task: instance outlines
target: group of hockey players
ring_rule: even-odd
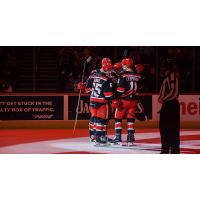
[[[138,92],[142,86],[142,73],[144,69],[143,65],[139,64],[135,65],[132,58],[125,58],[120,62],[113,64],[109,58],[103,58],[100,69],[93,70],[90,75],[88,79],[85,83],[81,82],[78,85],[78,89],[85,93],[90,93],[90,107],[91,117],[89,123],[90,141],[96,144],[105,145],[109,144],[120,145],[122,144],[122,120],[125,119],[127,120],[127,140],[124,142],[129,146],[133,145],[135,138],[134,136],[135,132],[135,113],[138,102]],[[114,138],[108,138],[107,133],[108,124],[113,112],[115,123],[115,134]]]

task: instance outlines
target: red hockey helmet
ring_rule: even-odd
[[[141,64],[137,64],[136,66],[135,64],[135,68],[138,74],[139,73],[140,73],[144,71],[144,66]]]
[[[113,68],[115,69],[113,70],[120,71],[122,68],[122,63],[120,61],[119,63],[115,63]]]
[[[133,66],[133,59],[131,58],[126,58],[122,60],[122,65],[127,67],[128,68],[132,68]]]
[[[113,68],[111,61],[109,58],[103,58],[102,61],[102,69],[106,72],[107,71],[111,71]]]

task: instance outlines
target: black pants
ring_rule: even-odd
[[[179,154],[180,152],[180,105],[178,101],[176,100],[171,100],[173,101],[169,101],[163,104],[161,109],[160,116],[159,129],[160,127],[161,142],[162,146],[161,149],[161,153],[166,154],[167,154],[171,152],[173,154]]]

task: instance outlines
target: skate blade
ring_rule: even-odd
[[[128,147],[132,147],[136,145],[133,143],[123,143],[122,146]]]
[[[106,147],[111,145],[107,143],[104,144],[100,143],[99,143],[95,143],[94,146],[97,147]]]
[[[122,142],[117,142],[119,143],[109,143],[113,146],[122,146]]]

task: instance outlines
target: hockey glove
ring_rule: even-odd
[[[80,90],[82,91],[80,92],[85,92],[86,88],[85,84],[83,82],[79,82],[77,85],[77,89]]]

